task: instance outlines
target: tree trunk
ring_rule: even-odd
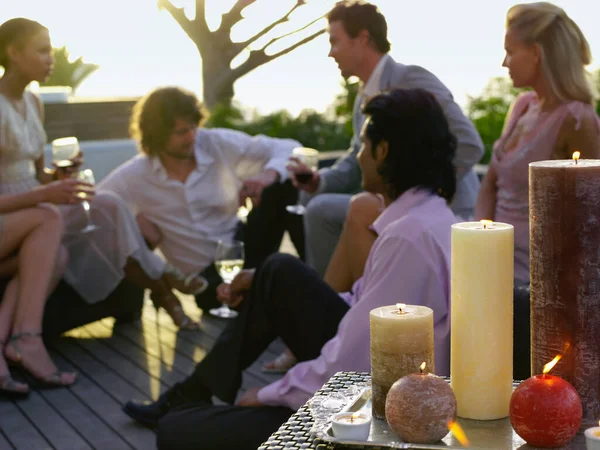
[[[214,51],[210,51],[202,55],[202,67],[203,97],[204,105],[209,111],[214,109],[216,105],[230,106],[234,95],[234,79],[229,76],[231,73],[230,61],[226,60],[223,56]]]

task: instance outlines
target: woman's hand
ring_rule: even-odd
[[[85,200],[77,196],[80,193],[84,193],[88,195],[85,199],[89,201],[89,197],[94,195],[95,191],[91,184],[75,179],[65,179],[67,180],[56,181],[40,186],[36,189],[39,196],[39,203],[68,204],[74,204]]]

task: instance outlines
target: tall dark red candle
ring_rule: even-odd
[[[583,408],[583,427],[594,425],[600,416],[600,160],[556,160],[531,163],[529,169],[531,307],[531,342],[532,374],[541,373],[543,366],[557,354],[562,354],[568,348],[563,358],[552,372],[565,379],[573,385],[580,396]]]

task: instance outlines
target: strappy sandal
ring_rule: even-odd
[[[30,389],[28,385],[24,383],[17,382],[11,377],[10,373],[6,373],[8,374],[0,375],[0,396],[6,398],[10,400],[15,400],[25,398],[29,395]],[[4,341],[0,340],[0,351],[3,351],[5,345]]]
[[[186,315],[177,297],[171,292],[164,296],[153,293],[151,293],[150,297],[157,313],[163,308],[171,318],[173,322],[180,330],[187,331],[199,331],[200,329],[199,323],[193,321],[190,317]]]
[[[287,351],[284,351],[280,354],[273,360],[265,363],[262,369],[263,372],[268,373],[286,373],[290,369],[297,363],[297,359],[291,354]]]
[[[185,275],[177,268],[168,263],[165,266],[164,274],[170,287],[175,289],[180,292],[187,295],[198,295],[202,293],[207,289],[209,284],[207,280],[200,275],[195,274]]]
[[[42,339],[42,333],[38,332],[23,332],[21,333],[15,334],[10,337],[8,344],[16,354],[16,358],[11,358],[5,353],[5,357],[7,361],[23,369],[35,382],[39,388],[49,389],[69,386],[75,383],[77,376],[77,372],[65,372],[57,370],[47,375],[38,375],[29,367],[23,358],[18,343],[19,340],[25,337],[33,337]],[[69,375],[73,377],[72,381],[64,381],[64,375]]]

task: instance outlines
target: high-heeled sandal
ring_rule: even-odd
[[[39,388],[44,388],[49,389],[69,386],[75,383],[77,376],[77,372],[65,372],[57,370],[47,375],[41,375],[37,374],[29,367],[28,367],[21,354],[21,350],[16,342],[25,337],[33,337],[42,339],[42,332],[22,332],[12,335],[9,339],[7,346],[8,348],[9,345],[16,354],[16,358],[10,358],[6,353],[6,348],[5,351],[5,357],[8,362],[22,368],[35,382]],[[65,374],[73,376],[73,380],[69,382],[64,380],[63,377]]]
[[[207,289],[209,284],[207,280],[200,275],[195,274],[185,275],[176,267],[166,262],[164,274],[170,287],[175,289],[184,294],[189,295],[198,295],[202,293]]]
[[[13,379],[9,373],[0,376],[0,397],[6,398],[10,400],[15,400],[25,398],[29,395],[30,391],[29,386],[25,383],[18,382]],[[3,351],[5,345],[5,341],[0,340],[0,351],[4,352]]]
[[[151,293],[150,297],[157,313],[163,308],[171,318],[173,322],[180,330],[189,331],[199,331],[200,327],[198,322],[194,322],[190,317],[186,315],[177,297],[171,292],[163,296],[161,296],[155,293]]]

